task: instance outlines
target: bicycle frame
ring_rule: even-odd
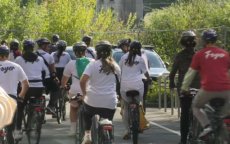
[[[29,144],[33,144],[35,143],[31,142],[32,140],[31,135],[34,130],[35,132],[36,138],[35,142],[37,143],[35,144],[39,144],[40,140],[42,125],[42,121],[44,120],[45,112],[45,97],[43,96],[39,97],[41,98],[37,98],[31,97],[28,104],[27,111],[27,117],[26,128],[25,130],[27,135],[28,141]],[[35,125],[35,129],[34,127]]]
[[[139,102],[134,98],[137,96],[139,96],[139,92],[137,91],[129,91],[127,92],[126,93],[127,97],[130,97],[131,98],[131,102],[128,103],[128,117],[129,121],[128,119],[129,125],[129,132],[132,136],[133,144],[137,144],[138,142],[139,126],[140,117],[139,110]]]
[[[221,115],[221,110],[222,106],[214,107],[210,104],[206,104],[204,110],[208,116],[208,117],[210,120],[213,131],[213,133],[209,136],[208,141],[211,144],[228,144],[229,140],[229,133],[225,124],[224,123],[224,119]]]

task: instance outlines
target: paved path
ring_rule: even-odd
[[[179,141],[180,136],[179,135],[179,124],[178,117],[174,115],[173,117],[169,112],[165,113],[162,108],[162,110],[161,110],[154,108],[149,108],[148,107],[146,116],[149,121],[150,121],[151,125],[150,129],[146,130],[143,134],[140,134],[139,139],[139,144],[177,144]],[[69,119],[61,124],[57,124],[56,119],[52,119],[48,114],[46,124],[43,125],[41,140],[40,144],[74,144],[74,137],[68,136],[69,126]],[[118,108],[116,112],[114,120],[115,130],[115,144],[132,144],[131,140],[123,140],[122,137],[124,132],[124,128],[119,111],[120,113],[120,108]],[[27,144],[26,138],[24,135],[24,138],[22,142],[23,144]]]

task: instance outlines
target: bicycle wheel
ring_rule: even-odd
[[[62,99],[60,95],[57,100],[56,107],[56,115],[58,124],[61,124],[62,122],[62,109],[63,105],[62,102],[63,104]]]
[[[28,115],[27,126],[26,131],[27,129],[27,135],[29,144],[39,144],[40,140],[41,132],[42,124],[41,117],[41,113],[39,112],[34,111],[33,113],[33,111],[29,113],[31,114]]]
[[[62,103],[62,109],[61,107],[62,113],[62,120],[65,121],[66,119],[66,102],[65,98],[67,97],[67,92],[64,90],[62,90],[62,95],[61,99]]]
[[[98,115],[94,115],[96,116],[93,116],[92,120],[91,135],[93,143],[94,144],[101,144],[97,141],[100,140],[97,138],[101,136],[97,135],[99,134],[98,131],[99,123],[98,125],[99,120],[99,116]]]
[[[131,125],[132,135],[133,144],[137,144],[138,142],[139,128],[139,112],[138,105],[130,111],[131,113],[130,117],[131,121]]]
[[[77,124],[76,133],[75,144],[81,144],[82,142],[82,141],[84,134],[85,131],[84,126],[85,125],[84,122],[84,113],[82,108],[82,104],[79,109],[78,114]]]

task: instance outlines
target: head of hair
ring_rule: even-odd
[[[97,59],[101,60],[102,64],[102,66],[100,72],[107,73],[105,74],[110,74],[111,72],[114,73],[115,71],[115,64],[114,66],[115,61],[113,59],[111,55],[112,53],[112,46],[110,42],[106,41],[99,41],[101,42],[97,43],[96,47],[95,47],[97,55]]]
[[[86,45],[89,46],[92,40],[92,37],[87,35],[83,37],[82,39],[83,43],[84,41]]]
[[[135,59],[136,55],[142,56],[141,55],[141,50],[142,46],[140,42],[138,41],[132,41],[130,45],[130,50],[129,51],[128,58],[125,63],[126,64],[130,65],[128,66],[133,66]]]

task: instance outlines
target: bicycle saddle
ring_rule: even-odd
[[[129,90],[131,91],[127,91],[126,94],[127,97],[134,97],[139,96],[139,91],[135,90]]]
[[[211,99],[210,102],[209,102],[212,107],[217,108],[224,106],[225,102],[225,100],[221,98],[213,98],[215,99]]]

